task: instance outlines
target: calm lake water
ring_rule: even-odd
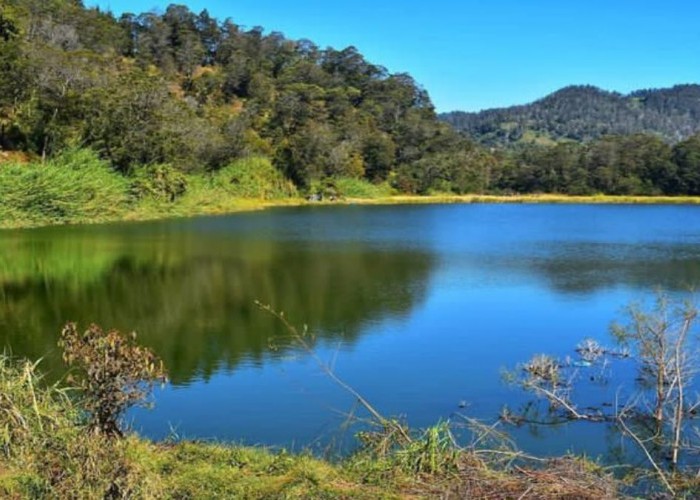
[[[351,398],[324,376],[308,354],[291,343],[277,321],[254,304],[258,300],[284,312],[292,323],[310,327],[317,353],[385,415],[403,415],[412,427],[428,426],[458,413],[493,421],[505,403],[514,408],[531,398],[502,381],[501,372],[541,351],[565,357],[586,336],[611,344],[607,326],[630,300],[647,300],[659,285],[674,293],[700,285],[700,206],[471,205],[352,206],[287,208],[246,214],[171,221],[0,232],[0,341],[17,355],[44,359],[43,368],[56,379],[64,372],[55,346],[62,324],[68,320],[138,331],[139,339],[157,352],[170,372],[171,384],[156,392],[154,410],[136,409],[129,416],[135,429],[150,437],[210,438],[318,450],[353,439],[340,430],[348,412],[363,415]],[[577,425],[535,434],[523,429],[512,431],[522,447],[536,453],[586,452],[599,456],[617,445],[602,426]],[[605,390],[621,390],[616,381]]]

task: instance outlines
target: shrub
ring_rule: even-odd
[[[156,382],[165,382],[166,377],[162,362],[148,349],[135,344],[136,334],[124,335],[116,330],[104,331],[94,323],[81,335],[75,323],[67,323],[62,331],[59,345],[63,350],[63,357],[67,364],[78,369],[77,380],[84,397],[83,405],[89,414],[93,428],[108,436],[122,436],[118,421],[128,408],[144,402]]]
[[[274,167],[268,158],[255,156],[240,159],[235,161],[214,174],[214,185],[223,188],[230,194],[237,197],[267,199],[291,197],[295,194],[296,190],[292,182],[285,178],[283,174]]]
[[[187,191],[188,184],[186,175],[168,164],[155,164],[135,168],[133,180],[131,184],[131,192],[138,199],[150,197],[163,201],[173,202]]]
[[[0,217],[42,222],[61,222],[82,221],[113,216],[126,207],[127,199],[127,182],[122,176],[112,170],[107,163],[99,159],[94,151],[73,149],[65,152],[53,160],[44,165],[36,163],[26,165],[11,163],[0,166]]]
[[[385,182],[378,184],[362,179],[342,177],[334,180],[335,186],[340,196],[352,198],[377,198],[390,196],[392,193],[392,189],[389,184]]]

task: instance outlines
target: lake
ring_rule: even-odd
[[[172,382],[154,395],[155,408],[133,410],[128,417],[134,429],[157,440],[168,437],[205,438],[315,450],[352,446],[352,434],[343,431],[348,415],[365,415],[352,399],[324,375],[310,355],[291,340],[278,321],[255,305],[256,300],[272,306],[297,326],[308,325],[315,353],[386,415],[402,415],[411,426],[424,427],[461,414],[493,422],[505,404],[516,407],[532,398],[503,382],[501,372],[541,352],[567,356],[582,338],[593,337],[610,345],[609,322],[623,318],[622,307],[633,300],[648,301],[657,286],[676,294],[700,284],[700,206],[555,205],[476,205],[328,206],[272,209],[254,213],[153,222],[46,228],[0,232],[0,337],[12,354],[40,359],[50,381],[65,373],[55,346],[62,326],[67,320],[138,332],[140,340],[162,357]],[[579,424],[537,433],[511,428],[521,447],[535,453],[555,454],[571,451],[602,455],[617,445],[602,426]],[[626,382],[613,378],[608,394]]]

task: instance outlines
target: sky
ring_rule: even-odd
[[[278,31],[293,39],[307,38],[321,47],[331,46],[338,49],[353,45],[372,63],[384,66],[391,72],[408,72],[428,91],[438,112],[457,110],[472,111],[531,102],[567,85],[588,84],[624,93],[637,89],[666,87],[683,83],[700,83],[700,0],[422,0],[355,0],[351,2],[327,0],[183,0],[176,2],[156,0],[85,0],[84,4],[110,10],[117,15],[126,12],[164,11],[169,3],[185,4],[197,13],[204,9],[221,20],[228,18],[248,28],[263,26],[266,32]]]

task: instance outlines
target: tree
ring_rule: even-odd
[[[5,16],[1,6],[0,8],[0,39],[5,42],[9,41],[17,36],[19,32],[14,22]]]
[[[364,140],[362,151],[363,158],[365,166],[365,174],[368,179],[372,181],[381,181],[387,178],[395,163],[396,147],[394,142],[388,134],[379,133],[371,135]]]
[[[18,122],[18,113],[22,102],[26,100],[30,87],[28,68],[21,50],[21,42],[18,38],[19,30],[13,21],[6,17],[0,7],[0,148],[16,148],[24,138]]]
[[[677,165],[678,171],[677,187],[676,192],[679,194],[700,195],[700,133],[698,133],[688,139],[677,144],[673,149],[672,155],[674,163]]]
[[[681,432],[683,414],[685,410],[684,391],[691,378],[689,335],[699,312],[691,303],[672,304],[666,295],[658,295],[654,310],[645,313],[638,305],[633,305],[628,308],[629,324],[625,325],[613,324],[612,329],[613,335],[621,345],[630,349],[632,356],[639,364],[639,379],[645,387],[651,387],[653,394],[653,414],[659,433],[667,420],[672,419],[674,431],[674,452],[673,465],[677,464],[677,458],[679,442],[675,435]]]

